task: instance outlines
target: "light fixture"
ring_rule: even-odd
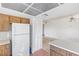
[[[70,19],[71,20],[68,22],[72,22],[78,20],[79,18],[78,18],[71,16]]]
[[[48,16],[48,14],[43,14],[46,16]]]

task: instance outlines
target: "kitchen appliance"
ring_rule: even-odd
[[[30,46],[30,24],[26,24],[16,23],[12,23],[11,27],[12,26],[11,28],[12,32],[11,36],[12,34],[12,41],[11,39],[12,47],[12,56],[29,56],[31,54],[29,52],[30,48],[29,50]]]

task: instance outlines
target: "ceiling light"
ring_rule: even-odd
[[[43,14],[46,16],[48,16],[48,14]]]

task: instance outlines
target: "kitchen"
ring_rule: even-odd
[[[18,8],[23,10],[24,11],[26,9],[28,9],[26,5],[30,3],[24,4],[26,3],[11,3],[13,4],[7,3],[3,3],[1,7],[0,8],[0,20],[1,18],[0,25],[0,32],[1,30],[0,35],[0,41],[1,45],[0,52],[0,56],[28,56],[37,50],[43,47],[40,45],[42,42],[42,40],[38,43],[37,42],[37,38],[38,40],[42,39],[42,34],[41,30],[42,32],[42,19],[41,21],[39,17],[38,21],[37,18],[28,14],[24,14],[24,12],[15,11],[18,9]],[[8,7],[11,8],[12,6],[12,9],[8,9]],[[37,48],[37,44],[40,44],[38,46]],[[11,10],[14,9],[15,9],[16,7],[16,10]],[[24,9],[21,8],[24,7]],[[40,38],[38,37],[39,35],[40,37]],[[30,6],[29,4],[28,7]],[[31,2],[30,4],[32,4]],[[39,25],[39,29],[38,27]],[[20,6],[22,7],[19,7]]]
[[[79,56],[79,45],[78,47],[79,39],[79,33],[78,29],[79,25],[79,3],[1,3],[0,10],[0,56]],[[48,5],[48,9],[47,7]]]
[[[11,45],[12,43],[11,42],[13,39],[12,38],[14,38],[13,36],[14,36],[15,33],[15,28],[17,26],[17,28],[16,29],[19,28],[18,31],[16,33],[19,32],[20,33],[19,31],[24,31],[24,30],[19,30],[24,27],[21,25],[20,24],[30,24],[30,19],[27,19],[27,18],[21,18],[22,17],[10,16],[10,15],[0,14],[0,19],[2,20],[0,21],[0,30],[3,33],[1,34],[2,39],[0,41],[1,42],[1,45],[0,48],[2,49],[0,50],[0,55],[13,55],[11,54]],[[18,23],[18,25],[16,23]],[[15,24],[15,25],[12,24]],[[25,29],[26,27],[24,28]],[[14,27],[12,28],[12,27]],[[15,26],[16,25],[16,26]],[[22,27],[21,26],[22,26]],[[28,27],[28,26],[27,26]],[[20,28],[21,27],[21,28]],[[30,30],[30,29],[29,29]],[[25,33],[25,32],[24,32]],[[22,36],[22,35],[21,35]],[[27,38],[27,37],[26,37]],[[18,39],[18,38],[17,38]],[[19,39],[20,40],[20,39]],[[19,48],[19,47],[18,48]]]

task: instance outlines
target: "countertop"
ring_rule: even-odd
[[[79,43],[67,41],[68,40],[55,40],[51,42],[48,44],[53,45],[57,47],[71,52],[79,55]]]
[[[10,40],[0,40],[0,45],[3,45],[11,43],[10,42]]]

